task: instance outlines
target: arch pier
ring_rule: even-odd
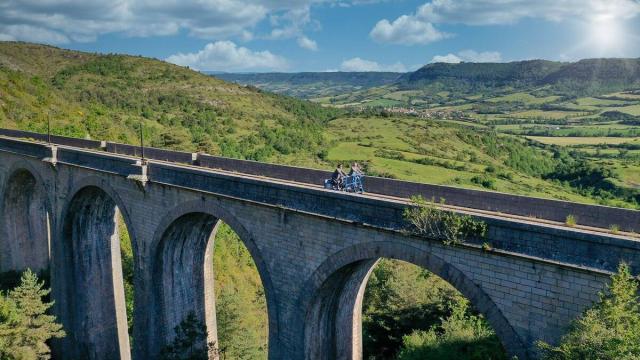
[[[47,270],[49,266],[49,244],[50,234],[49,211],[49,201],[43,181],[37,177],[38,173],[25,163],[18,163],[16,167],[10,170],[7,181],[4,185],[4,192],[0,206],[0,212],[2,216],[0,223],[0,272],[12,270],[23,270],[29,268],[37,272]]]

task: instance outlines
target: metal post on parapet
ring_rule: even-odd
[[[139,125],[139,134],[140,142],[141,156],[141,160],[144,165],[146,162],[144,154],[144,150],[143,133],[143,125],[142,120],[140,120]]]
[[[41,160],[50,164],[55,170],[57,163],[57,146],[52,143],[51,138],[51,115],[49,112],[47,119],[47,148],[49,149],[49,153]]]
[[[148,169],[148,162],[145,158],[144,153],[143,130],[142,122],[140,119],[139,126],[140,152],[141,157],[139,161],[138,159],[134,165],[134,166],[139,167],[139,172],[128,175],[127,178],[135,181],[144,192],[147,182],[149,181],[147,167]]]
[[[51,143],[51,115],[52,114],[48,113],[47,122],[47,140],[50,145]]]

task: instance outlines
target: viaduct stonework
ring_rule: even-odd
[[[628,234],[640,231],[640,212],[621,209],[368,177],[366,195],[333,192],[319,187],[327,172],[146,148],[147,163],[139,161],[139,148],[123,144],[55,137],[48,144],[44,135],[16,131],[0,130],[0,271],[49,268],[55,314],[65,327],[67,337],[52,344],[56,359],[157,359],[160,348],[172,340],[174,327],[193,311],[208,327],[210,340],[217,339],[212,261],[216,227],[221,219],[239,235],[253,257],[265,288],[269,322],[269,359],[361,359],[361,303],[368,276],[380,257],[400,259],[423,267],[452,284],[488,319],[509,354],[526,360],[536,356],[535,341],[556,342],[571,320],[592,304],[621,260],[630,263],[635,274],[640,271],[640,241]],[[487,238],[454,246],[405,234],[402,212],[408,205],[407,197],[416,194],[435,199],[445,198],[451,212],[467,213],[489,224]],[[133,244],[135,303],[132,351],[127,331],[117,221],[118,212],[124,218]],[[562,224],[569,213],[583,226],[567,227]],[[613,223],[623,231],[616,235],[606,230]],[[492,250],[481,249],[484,241],[491,244]]]

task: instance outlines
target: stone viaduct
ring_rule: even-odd
[[[361,359],[361,301],[368,277],[378,258],[394,258],[416,264],[440,276],[458,289],[491,324],[508,352],[522,359],[536,358],[535,341],[556,342],[571,320],[592,304],[621,260],[630,263],[635,274],[640,271],[640,243],[631,232],[640,230],[640,212],[629,210],[368,177],[366,195],[332,192],[319,186],[327,172],[155,149],[144,149],[148,160],[140,161],[138,148],[123,144],[55,137],[48,143],[44,135],[1,129],[0,133],[0,271],[49,268],[55,312],[69,336],[53,344],[56,359],[156,359],[160,348],[172,340],[174,327],[192,310],[208,327],[210,341],[217,338],[211,258],[217,223],[222,220],[238,234],[255,260],[266,294],[269,323],[269,359]],[[489,224],[487,238],[447,247],[442,242],[407,235],[402,212],[408,205],[407,197],[416,194],[435,199],[445,198],[450,211],[469,214]],[[121,213],[132,239],[134,256],[135,318],[130,351],[126,320],[118,235],[114,216]],[[582,226],[566,227],[562,222],[571,213]],[[612,223],[622,230],[616,235],[606,230]],[[484,241],[491,244],[492,250],[481,249]]]

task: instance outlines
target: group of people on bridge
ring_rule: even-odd
[[[332,176],[332,178],[325,181],[325,187],[340,191],[355,192],[364,192],[363,183],[364,173],[357,162],[353,162],[348,175],[344,170],[342,164],[338,164]]]

